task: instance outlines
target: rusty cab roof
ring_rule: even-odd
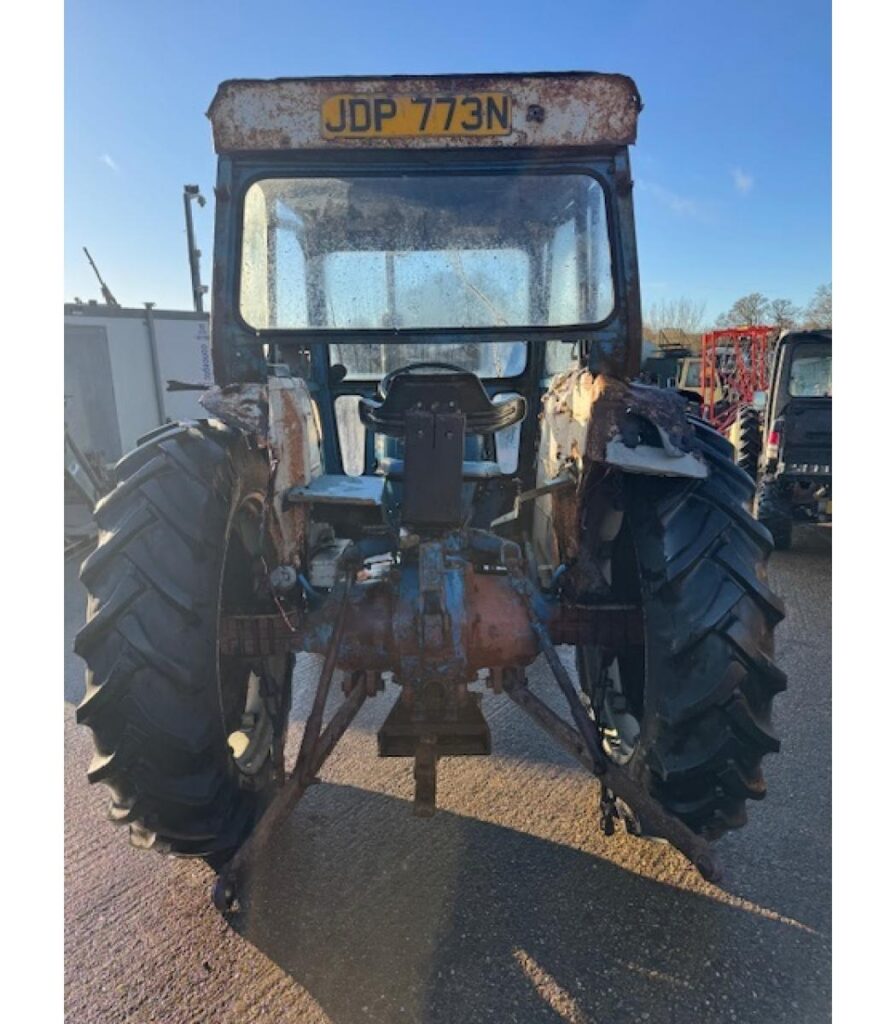
[[[412,76],[283,78],[270,80],[234,79],[220,84],[207,114],[212,122],[215,149],[219,154],[320,149],[408,149],[560,147],[615,148],[634,144],[641,101],[634,81],[625,75],[588,72]],[[401,116],[393,117],[382,132],[348,133],[337,137],[325,127],[324,104],[332,111],[342,103],[379,104],[382,111],[407,110],[410,103],[419,105],[421,116],[429,103],[441,103],[446,114],[452,97],[471,125],[479,103],[500,103],[503,115],[492,132],[466,133],[462,129],[421,132],[403,129]]]

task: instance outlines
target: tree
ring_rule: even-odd
[[[663,300],[652,304],[646,318],[646,326],[657,333],[665,329],[679,331],[687,335],[702,334],[705,322],[705,303],[699,303],[685,297],[681,297],[675,300]]]
[[[782,330],[792,330],[800,320],[802,313],[789,299],[773,299],[769,304],[769,316],[770,322]]]
[[[830,329],[832,325],[832,286],[829,282],[818,287],[805,312],[805,321],[804,326],[809,329]]]
[[[735,301],[731,308],[726,312],[720,315],[716,322],[718,327],[757,325],[767,323],[770,315],[770,304],[768,298],[757,291],[742,297]]]
[[[661,349],[668,350],[681,347],[699,353],[702,333],[705,329],[705,304],[683,297],[673,300],[664,300],[653,303],[645,315],[643,329],[644,338]]]

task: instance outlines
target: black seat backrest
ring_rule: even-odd
[[[416,409],[434,413],[456,411],[461,412],[466,418],[466,433],[480,435],[494,433],[518,422],[525,416],[526,404],[524,397],[515,397],[496,404],[492,402],[479,378],[474,373],[407,373],[394,378],[383,401],[366,398],[361,399],[359,411],[362,422],[374,432],[394,437],[405,437],[404,417],[409,410]]]
[[[493,404],[477,375],[464,372],[434,373],[399,373],[390,380],[382,402],[362,397],[359,406],[360,419],[369,430],[405,441],[402,479],[401,518],[403,523],[419,527],[439,527],[461,525],[464,519],[463,484],[464,439],[467,434],[480,435],[491,434],[519,422],[526,414],[526,401],[520,396]]]

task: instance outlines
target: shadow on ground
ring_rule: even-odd
[[[791,552],[774,554],[770,579],[789,607],[777,645],[791,685],[775,707],[783,754],[766,761],[770,796],[750,811],[750,825],[718,844],[727,875],[724,892],[696,882],[678,856],[622,836],[607,840],[595,834],[593,780],[565,771],[573,763],[505,699],[487,695],[483,704],[494,735],[495,759],[444,765],[444,808],[431,820],[415,819],[398,791],[410,793],[410,763],[376,761],[373,736],[394,698],[394,692],[369,702],[331,767],[333,781],[314,787],[268,848],[245,888],[243,910],[233,921],[232,941],[248,951],[254,946],[306,991],[333,1023],[396,1022],[640,1022],[707,1024],[728,1020],[815,1024],[830,1017],[830,530],[799,529]],[[176,977],[188,972],[196,951],[228,951],[212,981],[222,1000],[218,1019],[260,1019],[251,1008],[267,991],[218,931],[223,928],[204,901],[211,875],[198,864],[167,866],[169,905],[152,930],[134,927],[136,908],[113,930],[114,952],[102,951],[123,973],[146,974],[147,1005],[157,1005]],[[83,691],[83,667],[71,652],[71,639],[83,616],[83,595],[70,564],[67,568],[65,699],[76,702]],[[314,682],[314,665],[300,667],[293,719],[304,720]],[[86,849],[101,826],[97,799],[90,803],[75,849]],[[154,900],[161,868],[140,862],[139,899]],[[79,947],[106,932],[103,915],[92,910],[78,930]],[[106,907],[117,875],[104,865],[96,874],[96,906]],[[172,933],[186,935],[184,949],[165,947],[152,970],[147,945],[169,942],[173,922],[186,913]],[[549,700],[552,684],[537,664],[531,684]],[[82,998],[100,1006],[101,997],[88,986]],[[212,1019],[191,1009],[179,1019]]]
[[[336,1024],[366,1021],[604,1021],[612,1017],[628,1021],[821,1020],[827,1015],[825,939],[804,926],[655,881],[623,869],[602,858],[510,829],[442,811],[428,822],[412,818],[406,802],[348,786],[321,785],[303,808],[304,830],[290,829],[279,835],[244,888],[244,906],[234,927],[306,989]],[[817,958],[818,974],[806,966]]]

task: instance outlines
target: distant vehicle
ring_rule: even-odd
[[[645,382],[665,388],[678,388],[679,367],[682,360],[688,358],[691,353],[689,349],[682,347],[660,347],[642,360],[641,369],[641,379]]]
[[[746,325],[717,329],[703,334],[700,358],[682,366],[680,389],[699,396],[702,416],[718,430],[729,435],[742,408],[752,406],[756,392],[765,392],[768,387],[768,369],[771,341],[777,332],[775,327],[761,325]]]
[[[766,401],[756,467],[757,489],[755,510],[757,518],[769,529],[779,550],[790,548],[793,522],[824,524],[832,521],[832,331],[789,332],[778,342],[771,372],[771,390]]]
[[[708,368],[705,372],[702,358],[698,356],[693,356],[681,359],[678,366],[677,389],[702,404],[704,394],[712,390],[713,402],[718,405],[724,402],[724,393],[721,386],[717,368],[711,375]]]

